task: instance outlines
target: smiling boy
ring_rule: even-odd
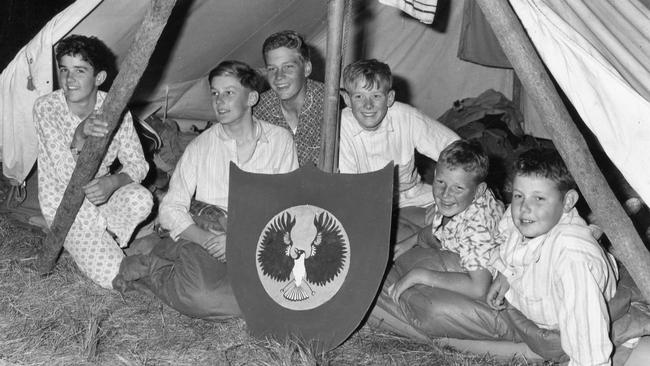
[[[251,108],[257,103],[262,82],[261,76],[247,64],[237,61],[224,61],[209,73],[210,93],[212,97],[212,106],[218,122],[198,136],[188,145],[178,163],[170,180],[168,191],[160,205],[159,220],[163,228],[169,230],[170,237],[159,242],[150,253],[127,257],[120,269],[117,287],[127,290],[144,286],[170,306],[188,316],[210,319],[225,318],[240,315],[240,310],[232,292],[227,275],[226,256],[226,228],[223,222],[206,222],[199,212],[208,210],[223,218],[227,215],[228,203],[230,162],[234,163],[242,170],[254,173],[277,174],[290,172],[298,167],[296,151],[291,135],[287,130],[253,117]]]
[[[416,150],[434,160],[438,160],[438,156],[443,149],[458,137],[452,130],[409,105],[395,101],[395,92],[392,88],[392,73],[387,64],[372,59],[357,61],[345,67],[343,74],[343,80],[346,91],[342,94],[347,107],[342,111],[339,156],[339,168],[341,173],[366,173],[381,169],[392,160],[397,167],[395,206],[400,208],[409,206],[424,207],[431,205],[433,201],[431,186],[424,184],[415,168],[414,151]]]
[[[300,166],[311,163],[318,164],[319,160],[321,128],[323,113],[324,84],[309,78],[312,71],[309,48],[302,38],[296,31],[287,30],[271,34],[263,43],[263,56],[266,68],[266,77],[271,89],[261,94],[259,103],[253,109],[255,117],[285,128],[293,134],[298,153],[298,158]]]
[[[457,254],[459,261],[453,270],[443,271],[420,268],[412,269],[387,290],[397,304],[401,295],[407,289],[418,284],[444,289],[460,293],[474,299],[484,299],[491,282],[491,272],[488,268],[491,250],[496,247],[497,225],[503,214],[503,205],[497,201],[485,182],[488,173],[489,159],[477,141],[458,140],[453,142],[442,151],[435,172],[433,186],[434,203],[427,211],[427,221],[431,226],[426,228],[426,245],[432,248],[422,250],[445,251]],[[414,243],[403,242],[397,245],[395,255],[396,259],[412,247]]]
[[[112,63],[115,57],[105,44],[95,37],[71,35],[58,43],[56,47],[57,72],[59,89],[36,100],[33,111],[35,124],[39,143],[38,166],[39,203],[47,224],[51,225],[76,164],[77,156],[89,136],[103,137],[108,131],[108,123],[94,118],[101,110],[107,93],[97,90],[108,79],[113,70]],[[148,216],[154,204],[150,192],[138,183],[146,176],[148,169],[139,140],[134,128],[131,115],[127,111],[93,180],[83,187],[85,199],[65,240],[64,246],[84,274],[103,287],[110,288],[124,255],[121,247],[127,246],[136,226]],[[117,158],[122,168],[111,175],[110,167]]]
[[[618,274],[614,259],[602,249],[592,236],[590,229],[574,207],[579,197],[575,183],[559,154],[551,149],[533,149],[522,154],[515,163],[512,202],[498,226],[504,242],[492,255],[492,264],[499,272],[487,293],[487,302],[495,309],[505,309],[504,298],[541,328],[559,330],[562,348],[570,359],[569,365],[611,365],[612,342],[609,337],[610,320],[607,303],[615,294]]]

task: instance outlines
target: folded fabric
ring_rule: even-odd
[[[379,0],[379,2],[386,5],[395,7],[405,12],[425,24],[432,24],[433,22],[438,0]]]

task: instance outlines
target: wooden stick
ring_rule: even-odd
[[[36,264],[37,270],[43,275],[51,272],[59,256],[65,239],[73,223],[85,197],[82,187],[94,177],[105,155],[115,130],[139,80],[147,66],[149,59],[173,9],[176,0],[153,0],[128,52],[126,59],[122,62],[120,71],[107,95],[102,108],[102,113],[99,118],[108,122],[109,133],[103,138],[88,137],[78,158],[77,163],[44,243]]]
[[[523,28],[507,0],[476,0],[495,33],[501,46],[519,77],[527,93],[533,100],[548,132],[576,181],[581,191],[613,245],[613,253],[627,268],[646,300],[650,300],[650,254],[642,242],[631,221],[609,187],[589,150],[584,138],[576,127]]]
[[[328,8],[328,28],[326,52],[325,86],[324,115],[321,127],[321,150],[319,162],[319,168],[326,172],[336,172],[338,168],[338,135],[339,113],[340,87],[341,64],[342,60],[341,51],[343,28],[343,16],[345,8],[345,0],[330,0]]]

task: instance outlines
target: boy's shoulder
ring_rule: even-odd
[[[34,105],[36,107],[40,105],[47,104],[51,104],[61,100],[63,100],[63,93],[62,89],[58,89],[48,93],[40,96],[35,100]]]
[[[559,260],[565,261],[590,261],[604,258],[606,256],[604,250],[594,236],[591,227],[574,211],[575,217],[570,221],[562,221],[555,226],[552,230],[552,236],[548,242],[549,248]]]
[[[269,141],[274,142],[278,141],[279,142],[285,142],[288,140],[293,140],[293,136],[286,128],[278,126],[261,119],[256,119],[262,129],[262,133],[265,134]]]

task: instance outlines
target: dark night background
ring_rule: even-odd
[[[0,0],[0,71],[4,70],[6,66],[14,57],[17,52],[56,14],[74,2],[74,0]]]

